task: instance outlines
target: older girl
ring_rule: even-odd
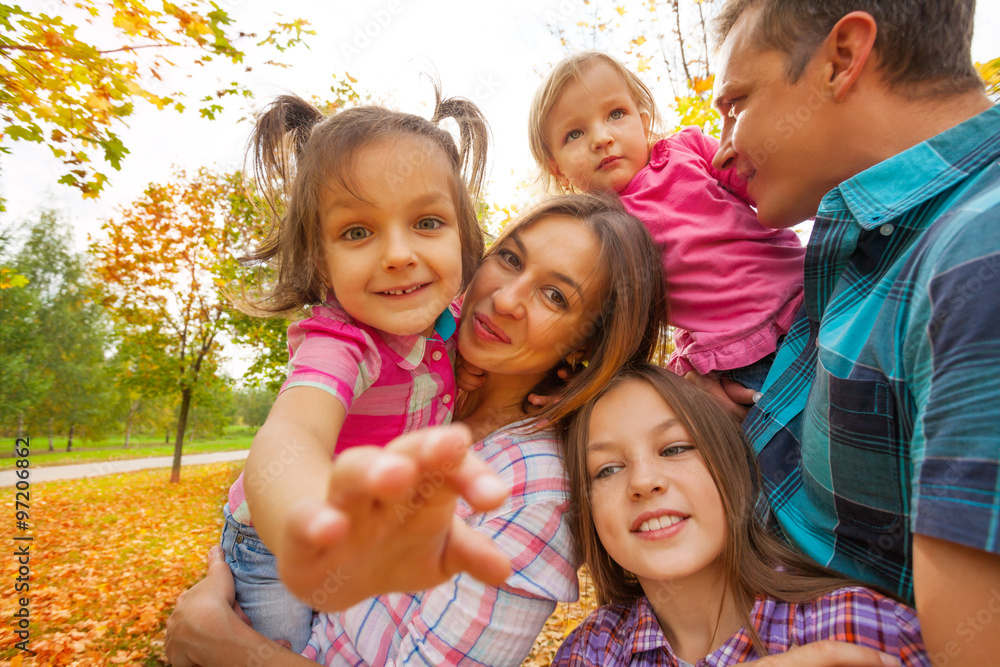
[[[555,665],[729,665],[788,651],[791,647],[830,639],[854,643],[899,657],[905,665],[929,665],[914,610],[875,591],[859,586],[792,551],[764,526],[754,502],[761,495],[754,458],[738,426],[719,404],[689,383],[658,367],[642,365],[623,370],[601,394],[574,416],[566,442],[566,463],[574,509],[572,527],[594,581],[600,607],[567,637],[554,660]]]

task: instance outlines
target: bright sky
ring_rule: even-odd
[[[358,80],[357,88],[402,110],[430,115],[431,87],[419,74],[436,71],[447,95],[461,95],[479,103],[493,130],[491,201],[503,204],[526,200],[528,193],[514,191],[519,183],[531,177],[533,164],[527,145],[526,120],[530,99],[543,74],[566,53],[547,27],[556,17],[570,27],[594,10],[579,0],[365,0],[322,2],[307,0],[216,0],[234,18],[237,29],[265,32],[277,6],[286,18],[299,17],[309,20],[317,34],[308,38],[310,50],[297,49],[278,58],[295,65],[291,68],[257,67],[251,75],[259,105],[283,92],[326,97],[334,76],[348,72]],[[112,182],[99,201],[84,201],[75,190],[56,183],[62,165],[43,146],[15,143],[12,154],[4,157],[0,194],[7,199],[8,220],[32,219],[40,208],[55,207],[73,225],[80,247],[116,209],[137,199],[148,183],[169,180],[174,164],[193,170],[205,164],[228,170],[241,166],[250,124],[237,122],[247,109],[235,109],[216,122],[199,119],[192,103],[190,111],[182,116],[143,105],[120,132],[131,151],[120,172],[108,171]],[[978,0],[974,56],[979,60],[1000,56],[1000,0]],[[216,68],[172,74],[163,92],[181,87],[192,102],[214,91],[215,76],[231,77],[234,69]],[[53,13],[59,7],[53,0],[26,0],[21,7]],[[95,35],[98,46],[115,46],[110,35]]]

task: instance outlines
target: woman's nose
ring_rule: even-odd
[[[518,319],[522,318],[525,311],[524,298],[525,300],[524,288],[519,281],[515,280],[501,286],[494,292],[493,296],[494,308],[497,314],[504,315]]]

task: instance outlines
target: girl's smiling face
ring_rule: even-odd
[[[634,573],[645,590],[668,580],[676,583],[713,568],[726,543],[727,525],[725,510],[716,485],[695,443],[658,392],[644,380],[630,379],[612,388],[599,399],[591,413],[586,451],[586,470],[589,480],[590,506],[597,534],[611,558],[628,571]]]
[[[592,231],[575,219],[560,215],[548,215],[511,234],[488,254],[472,280],[463,303],[459,347],[462,356],[471,363],[487,371],[513,376],[523,376],[529,388],[569,354],[583,347],[590,333],[592,320],[599,310],[605,277],[600,262],[600,241]]]

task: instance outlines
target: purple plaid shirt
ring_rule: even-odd
[[[914,610],[866,588],[850,587],[834,591],[812,602],[800,604],[779,602],[759,595],[751,614],[752,623],[771,654],[784,652],[795,646],[826,639],[850,642],[885,652],[900,658],[904,666],[930,666]],[[567,637],[553,660],[552,666],[630,665],[635,667],[660,666],[678,667],[679,663],[661,629],[644,595],[631,605],[608,605],[595,610]],[[731,665],[759,658],[745,629],[741,629],[712,654],[695,663],[696,667]]]

